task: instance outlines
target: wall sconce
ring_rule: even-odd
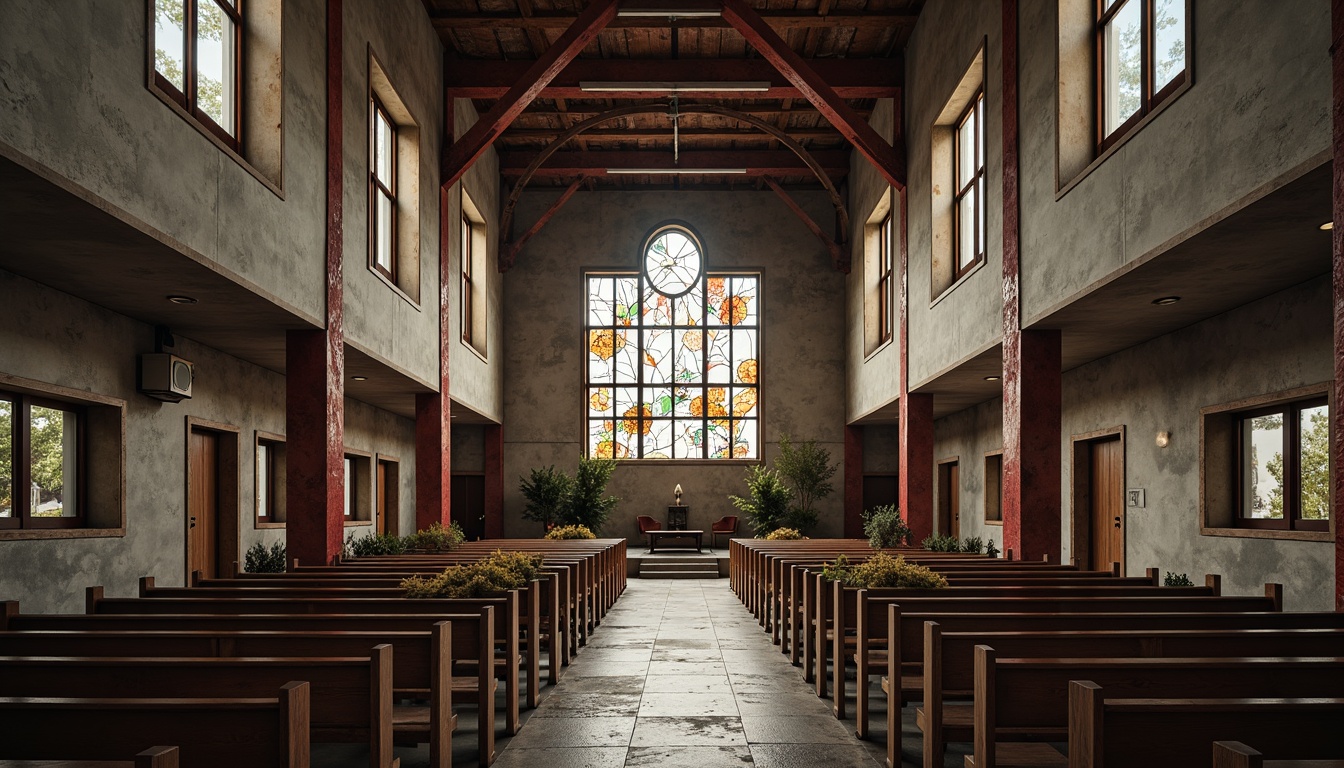
[[[678,482],[674,489],[675,505],[680,507],[682,504],[682,498],[683,492],[682,488]]]
[[[1168,446],[1170,442],[1170,433],[1167,431],[1159,431],[1156,435],[1155,444],[1160,448],[1164,448]]]

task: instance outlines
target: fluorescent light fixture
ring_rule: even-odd
[[[687,92],[767,92],[771,87],[770,81],[749,81],[735,82],[731,81],[711,82],[662,82],[656,81],[634,82],[600,81],[584,81],[579,83],[580,91],[594,93],[635,92],[683,93]]]
[[[609,175],[667,175],[671,174],[692,175],[743,175],[747,173],[747,169],[743,168],[608,168],[605,172]]]
[[[722,16],[721,10],[717,8],[685,9],[676,10],[665,8],[622,8],[617,13],[617,17],[642,17],[665,18],[715,18]]]

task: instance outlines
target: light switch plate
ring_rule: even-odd
[[[1127,489],[1127,507],[1145,508],[1145,489]]]

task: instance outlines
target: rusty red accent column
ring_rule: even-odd
[[[1003,1],[1003,339],[1003,468],[1002,487],[1003,549],[1011,548],[1020,559],[1029,560],[1049,556],[1052,562],[1060,562],[1062,449],[1060,445],[1062,380],[1061,338],[1058,330],[1023,330],[1020,299],[1021,272],[1020,245],[1018,71],[1018,0]]]
[[[1333,231],[1334,385],[1331,463],[1334,468],[1333,476],[1332,513],[1335,519],[1335,600],[1337,610],[1344,611],[1344,523],[1340,520],[1344,512],[1344,227],[1337,225]],[[1333,222],[1344,222],[1344,48],[1344,0],[1332,0],[1332,45],[1330,50],[1332,59],[1333,152]]]
[[[504,538],[504,531],[502,510],[504,490],[503,458],[504,436],[502,425],[492,425],[485,426],[484,432],[485,452],[485,480],[484,497],[485,515],[484,534],[486,538]]]
[[[330,563],[340,553],[344,522],[344,361],[343,314],[343,185],[342,52],[343,18],[342,0],[327,0],[327,23],[326,292],[326,328],[322,330],[289,330],[286,339],[286,463],[287,543],[288,559],[308,566]]]
[[[898,457],[898,506],[912,532],[911,543],[916,545],[933,533],[933,481],[934,463],[933,394],[910,392],[909,361],[909,324],[907,211],[908,207],[906,192],[896,191],[899,216],[899,264],[900,272],[897,340],[900,346],[899,352]]]
[[[452,224],[450,188],[440,190],[439,312],[439,379],[437,392],[416,394],[416,419],[415,476],[416,488],[415,525],[417,530],[425,530],[436,522],[447,526],[451,520],[451,431],[450,352],[453,340],[451,329],[451,295],[456,282],[451,260]],[[445,137],[450,137],[452,129],[450,125],[445,128]]]
[[[863,538],[862,506],[863,502],[863,427],[859,425],[846,425],[844,434],[843,521],[843,537],[848,538]]]

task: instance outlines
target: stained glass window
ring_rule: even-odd
[[[685,293],[670,298],[651,286],[643,272],[586,274],[586,399],[587,451],[590,456],[624,459],[759,459],[759,386],[760,278],[758,274],[700,272]]]

